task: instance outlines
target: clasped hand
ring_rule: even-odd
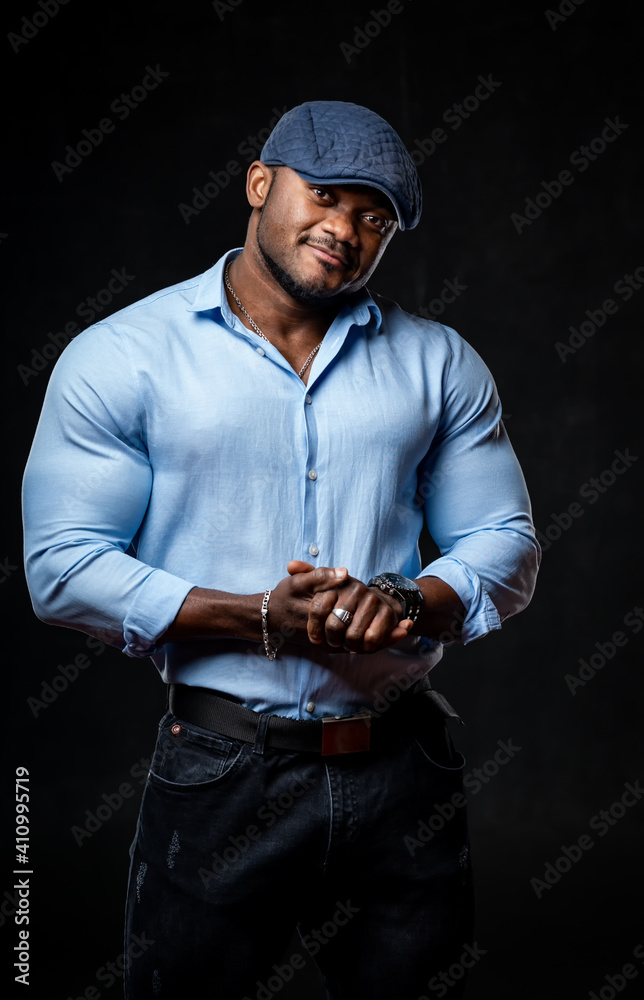
[[[346,568],[315,567],[303,561],[293,560],[287,564],[288,575],[272,591],[269,609],[269,631],[283,626],[288,627],[292,642],[302,644],[325,645],[332,650],[344,649],[351,652],[371,653],[393,645],[405,637],[414,626],[410,619],[401,619],[402,609],[400,602],[350,576]],[[353,617],[347,624],[333,613],[333,608],[349,612]]]

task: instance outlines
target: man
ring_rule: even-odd
[[[444,723],[453,712],[426,680],[446,643],[480,637],[530,602],[539,559],[523,477],[502,425],[500,405],[490,373],[478,356],[452,329],[408,315],[365,287],[396,230],[415,227],[422,211],[419,178],[404,144],[388,123],[366,108],[343,102],[310,102],[283,116],[247,175],[247,197],[252,209],[244,247],[225,254],[205,275],[157,293],[85,331],[64,351],[52,376],[25,476],[26,566],[36,614],[47,621],[89,632],[137,657],[152,657],[169,689],[169,711],[162,721],[132,852],[126,938],[152,942],[132,956],[125,978],[129,1000],[177,995],[239,999],[273,996],[303,967],[305,946],[320,968],[329,998],[413,1000],[453,963],[471,964],[471,880],[464,808],[440,825],[422,849],[409,846],[421,820],[460,789],[462,758],[453,748]],[[424,517],[442,555],[423,568],[417,543]],[[296,925],[303,949],[286,955]]]

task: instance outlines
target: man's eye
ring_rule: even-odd
[[[385,232],[389,225],[389,220],[376,216],[370,215],[365,217],[367,222],[374,226],[381,232]]]
[[[324,198],[328,197],[328,193],[325,188],[316,187],[311,189],[317,197]]]

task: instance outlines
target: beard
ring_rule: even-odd
[[[312,283],[306,285],[299,281],[276,260],[268,251],[262,241],[260,220],[256,235],[257,244],[265,264],[270,274],[290,297],[301,304],[309,306],[328,302],[329,296],[320,289],[316,288]],[[331,265],[326,265],[329,271],[333,270]]]
[[[324,304],[328,304],[331,297],[324,289],[322,282],[318,285],[312,281],[307,284],[297,280],[269,251],[263,236],[263,224],[266,218],[266,210],[270,200],[272,189],[272,184],[261,212],[261,214],[256,233],[256,242],[264,262],[270,274],[288,295],[296,301],[307,306],[318,306]],[[333,269],[333,265],[321,261],[323,267],[330,273]],[[316,245],[322,245],[323,241],[316,241]],[[329,241],[330,248],[333,241]],[[305,238],[300,242],[306,242]]]

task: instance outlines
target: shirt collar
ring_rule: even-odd
[[[234,321],[224,290],[224,272],[227,261],[232,260],[244,249],[240,247],[227,252],[209,269],[201,275],[195,298],[192,305],[188,306],[188,311],[199,312],[218,310],[223,321],[232,328]],[[377,330],[381,326],[382,316],[378,306],[367,289],[362,289],[347,299],[340,314],[350,317],[353,325],[366,326],[373,318]]]

